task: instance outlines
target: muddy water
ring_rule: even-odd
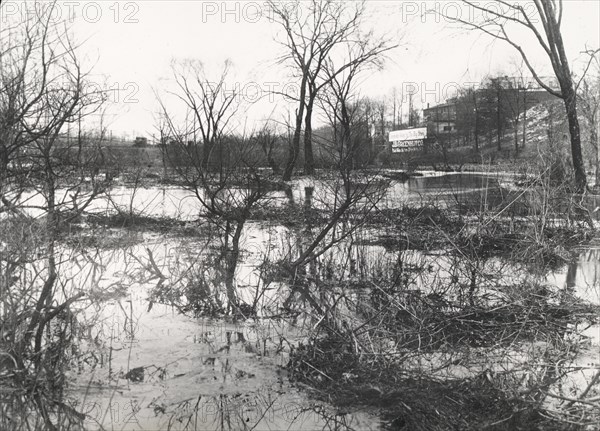
[[[150,255],[167,280],[162,283],[176,283],[192,261],[185,261],[191,249],[202,250],[202,244],[183,239],[166,239],[148,235],[141,244],[125,249],[101,252],[93,256],[80,256],[71,258],[72,273],[62,272],[74,287],[88,283],[91,302],[81,309],[80,320],[89,324],[81,331],[87,331],[88,344],[80,346],[83,356],[76,370],[71,373],[71,401],[87,414],[86,429],[150,430],[202,430],[279,429],[300,430],[333,429],[379,429],[380,425],[376,417],[365,412],[338,415],[328,406],[312,402],[289,383],[281,367],[287,363],[290,347],[302,341],[314,323],[309,315],[299,319],[293,324],[275,319],[258,318],[241,321],[197,319],[184,316],[173,307],[149,302],[150,290],[160,282],[146,274]],[[242,267],[239,279],[247,281],[251,271]],[[251,228],[248,241],[258,239],[258,232]],[[102,273],[93,270],[100,265]]]
[[[600,304],[600,243],[596,243],[580,250],[577,259],[573,260],[566,268],[548,277],[548,282],[561,287],[568,291],[574,291],[577,297],[594,304]],[[575,389],[575,393],[586,387],[593,376],[600,367],[600,325],[578,327],[582,336],[587,338],[587,343],[574,361],[573,366],[582,368],[572,379],[571,384]]]
[[[340,429],[380,429],[379,418],[368,412],[336,413],[330,406],[310,401],[306,394],[290,384],[280,366],[286,364],[291,347],[305,339],[317,323],[308,311],[292,323],[273,318],[281,301],[276,285],[265,292],[259,317],[236,322],[223,319],[192,318],[182,315],[176,308],[148,301],[151,292],[160,282],[167,287],[186,279],[195,261],[207,245],[189,238],[171,238],[143,235],[136,245],[89,255],[70,256],[63,272],[74,290],[84,290],[91,299],[80,310],[88,344],[81,346],[82,360],[69,376],[71,383],[70,399],[87,415],[86,427],[90,429],[156,430],[287,429],[295,430]],[[133,208],[149,215],[195,220],[202,209],[189,192],[173,188],[132,190],[121,188],[114,190],[111,202],[97,204],[96,210]],[[251,223],[246,227],[242,241],[245,254],[235,276],[241,299],[251,299],[261,281],[256,267],[268,251],[272,259],[285,252],[285,230]],[[404,183],[393,183],[385,203],[390,206],[448,192],[483,189],[489,186],[487,178],[475,175],[467,176],[446,175],[415,179]],[[558,286],[575,290],[578,296],[599,304],[600,247],[583,250],[579,259],[563,271],[550,276],[547,281]],[[398,256],[376,246],[360,246],[349,253],[341,246],[322,258],[338,256],[333,263],[337,276],[359,274],[361,265],[370,269],[374,265],[393,266]],[[439,282],[439,278],[452,278],[448,256],[405,252],[401,259],[408,266],[438,266],[428,271],[421,271],[407,282],[418,290]],[[581,355],[579,365],[587,367],[571,384],[582,387],[590,376],[590,370],[600,362],[600,328],[592,327],[584,332],[590,337],[589,350]],[[305,187],[315,187],[314,183],[300,181],[294,184],[292,197],[297,204],[303,201]],[[490,261],[486,270],[490,274],[506,272],[502,262]],[[150,271],[153,260],[163,277]],[[283,193],[279,198],[283,202],[290,199]]]
[[[420,176],[410,178],[406,181],[392,181],[387,191],[382,204],[393,207],[406,203],[437,202],[444,201],[443,196],[450,197],[478,192],[497,190],[501,183],[509,183],[513,175],[507,174],[457,173],[442,174],[433,172],[425,172]],[[175,187],[167,187],[135,188],[120,186],[112,189],[107,198],[100,198],[93,202],[90,211],[113,211],[117,209],[127,212],[131,210],[158,217],[173,217],[185,220],[195,219],[204,211],[193,192]],[[304,204],[306,197],[306,188],[313,190],[312,207],[321,208],[330,204],[334,189],[340,186],[338,182],[325,179],[316,179],[302,178],[293,181],[289,192],[279,191],[271,192],[266,200],[271,205]],[[25,196],[31,206],[40,205],[39,196]],[[70,197],[68,193],[59,194],[58,200],[70,203]]]

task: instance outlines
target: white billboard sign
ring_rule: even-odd
[[[419,151],[423,150],[423,140],[413,140],[409,141],[397,141],[392,143],[391,149],[392,153],[397,153],[408,152]]]
[[[422,140],[427,137],[427,128],[412,128],[414,129],[409,129],[393,131],[389,133],[389,142],[409,141]]]

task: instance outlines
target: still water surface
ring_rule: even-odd
[[[72,383],[70,397],[88,416],[86,427],[90,429],[129,430],[196,430],[285,429],[294,430],[351,429],[361,430],[380,429],[380,421],[373,413],[364,411],[337,413],[329,406],[311,401],[302,391],[290,384],[284,370],[291,347],[309,337],[317,321],[309,312],[292,322],[267,317],[277,305],[277,289],[267,292],[263,300],[264,316],[235,323],[225,319],[192,318],[182,315],[174,307],[148,302],[150,291],[159,284],[180,282],[206,245],[194,238],[167,238],[150,234],[135,237],[134,245],[113,250],[102,250],[93,255],[71,255],[65,250],[65,277],[78,289],[86,291],[93,299],[82,311],[91,323],[88,328],[89,350],[97,352],[87,358],[69,375]],[[116,187],[109,201],[97,203],[97,211],[133,208],[148,215],[196,220],[202,208],[189,191],[173,188],[154,188],[134,190]],[[393,182],[384,200],[385,205],[390,207],[431,198],[445,193],[454,194],[499,187],[500,178],[474,174],[464,175],[452,174],[411,179],[406,182]],[[236,281],[241,297],[254,295],[253,288],[261,282],[256,266],[267,252],[273,259],[282,251],[284,230],[250,222],[242,240],[245,254],[236,274]],[[563,270],[549,275],[546,281],[559,287],[574,290],[579,297],[594,303],[600,303],[600,246],[582,249],[578,259]],[[581,364],[600,363],[600,327],[585,330],[591,341],[588,351],[581,356]],[[361,256],[371,262],[392,261],[396,258],[380,246],[361,246]],[[433,271],[436,277],[447,277],[444,255],[425,256],[415,252],[404,259],[435,264],[441,270]],[[318,184],[298,180],[292,189],[295,202],[303,202],[305,187],[315,187],[318,195]],[[413,280],[415,288],[424,289],[433,282],[426,274]],[[156,263],[165,279],[153,277],[148,271],[151,259]],[[272,200],[283,204],[291,198],[282,192],[274,192]],[[499,262],[490,262],[488,272],[501,271],[492,267]],[[339,248],[332,252],[342,254]]]

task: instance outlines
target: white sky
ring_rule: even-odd
[[[286,70],[274,64],[281,49],[274,40],[280,29],[271,21],[263,1],[196,1],[146,0],[141,1],[59,1],[60,12],[65,19],[74,16],[73,30],[78,40],[85,40],[83,52],[87,64],[93,64],[96,79],[102,88],[121,88],[112,93],[104,124],[116,134],[149,136],[154,130],[154,114],[158,109],[153,90],[163,90],[171,76],[169,66],[172,59],[197,59],[216,69],[229,58],[235,67],[234,81],[243,89],[248,89],[251,98],[255,89],[282,88],[291,83]],[[473,13],[458,1],[402,1],[368,0],[370,15],[366,23],[377,31],[392,33],[401,46],[392,52],[385,72],[373,72],[363,78],[361,89],[363,95],[378,96],[389,95],[393,87],[400,89],[413,84],[427,93],[418,95],[418,102],[435,104],[443,102],[454,83],[477,82],[486,74],[500,72],[512,75],[514,52],[510,47],[474,31],[465,31],[432,14],[422,17],[422,13],[433,8],[442,9],[451,14],[459,11],[464,18]],[[600,46],[600,2],[596,0],[564,0],[563,34],[569,57],[575,61],[574,71],[580,70],[583,57],[580,53],[585,47],[596,48]],[[274,109],[277,121],[286,115],[284,107],[276,104],[276,100],[267,98],[244,112],[246,123],[269,116]],[[550,73],[547,63],[533,40],[524,38],[523,46],[535,52],[535,63]],[[12,14],[26,7],[26,2],[4,0],[1,7],[4,14]],[[482,0],[479,4],[488,4],[490,0]]]

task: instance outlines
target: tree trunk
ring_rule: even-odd
[[[304,189],[305,193],[304,204],[304,211],[312,209],[313,205],[313,203],[314,187],[305,187]]]
[[[209,166],[210,155],[211,155],[213,147],[212,143],[208,140],[206,140],[203,145],[202,161],[202,165],[201,165],[204,171],[207,171]]]
[[[477,106],[476,94],[473,95],[474,109],[474,114],[475,112],[474,121],[474,132],[475,146],[475,150],[478,154],[479,152],[479,112]]]
[[[283,175],[283,181],[290,181],[293,171],[295,167],[300,150],[300,140],[303,117],[304,117],[304,102],[306,95],[306,89],[307,77],[304,75],[301,82],[300,99],[299,107],[296,113],[295,129],[292,141],[289,148],[288,157]]]
[[[500,90],[498,87],[497,92],[497,119],[496,117],[497,125],[497,143],[498,151],[502,151],[501,142],[502,129],[501,122],[501,104]]]
[[[582,193],[586,190],[587,182],[585,168],[582,153],[581,144],[580,127],[577,115],[576,95],[571,85],[568,87],[563,89],[563,93],[565,96],[564,100],[568,121],[571,143],[571,150],[575,177],[576,193]]]
[[[523,114],[524,112],[523,127],[522,146],[522,149],[524,149],[526,145],[527,122],[527,110],[526,93],[524,93],[524,107]]]
[[[301,132],[302,116],[296,114],[296,126],[293,137],[292,141],[289,147],[288,157],[283,175],[283,181],[290,181],[300,150],[300,136]]]
[[[575,260],[569,263],[567,267],[566,282],[566,287],[570,289],[573,289],[577,284],[577,279],[576,279],[578,267],[578,262]]]
[[[226,266],[225,270],[226,272],[225,281],[229,305],[228,308],[236,307],[238,305],[237,296],[235,289],[235,274],[239,257],[240,250],[239,245],[242,231],[244,226],[244,222],[237,221],[237,225],[231,241],[231,248],[226,251]]]
[[[309,101],[306,108],[305,122],[304,141],[304,173],[307,175],[313,175],[315,170],[314,161],[313,149],[312,144],[312,116],[314,101],[314,94],[309,95]]]
[[[600,186],[600,146],[598,142],[598,137],[597,124],[595,120],[591,132],[591,137],[592,141],[596,154],[596,186]]]
[[[273,157],[273,142],[270,137],[265,137],[265,141],[261,141],[261,146],[264,153],[267,159],[268,166],[271,168],[274,175],[280,175],[281,171],[277,163]]]
[[[277,163],[274,159],[271,153],[267,156],[268,160],[268,164],[270,168],[271,168],[274,175],[278,175],[282,172],[281,171]]]
[[[19,350],[23,353],[28,347],[31,337],[35,335],[35,343],[34,352],[39,353],[42,348],[42,337],[46,323],[43,312],[50,307],[54,293],[53,293],[55,282],[58,276],[55,252],[55,245],[58,232],[58,219],[56,211],[56,185],[52,173],[52,169],[49,163],[49,154],[45,152],[46,162],[46,179],[47,197],[46,232],[47,238],[44,238],[47,243],[47,266],[48,274],[34,308],[27,330],[22,338]],[[36,355],[35,362],[35,368],[38,369],[40,365],[41,357]]]
[[[380,118],[381,138],[383,143],[385,144],[389,144],[391,149],[391,143],[387,142],[386,138],[385,137],[385,121],[384,116],[385,114],[383,109],[382,107],[380,114]]]
[[[341,161],[342,165],[341,165],[344,172],[349,172],[352,168],[352,163],[354,155],[352,150],[351,144],[351,140],[350,125],[345,120],[342,125],[342,144],[341,142],[343,156]]]
[[[514,138],[515,150],[515,154],[517,155],[519,154],[518,135],[518,121],[515,121],[514,132]]]

